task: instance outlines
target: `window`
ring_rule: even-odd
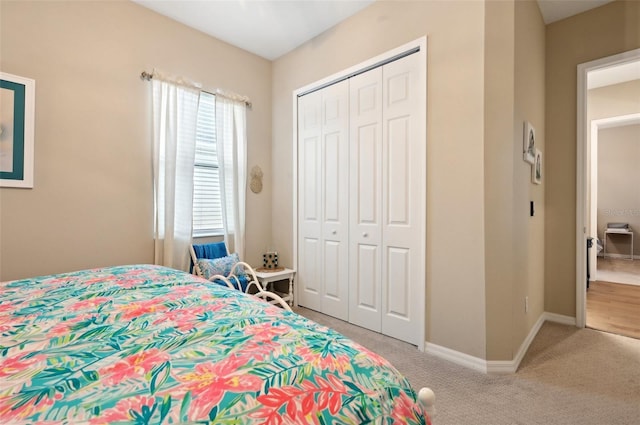
[[[201,91],[197,118],[194,175],[193,220],[193,236],[207,236],[223,234],[223,225],[221,205],[219,170],[217,151],[215,105],[215,96]]]

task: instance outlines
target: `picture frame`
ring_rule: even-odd
[[[542,154],[540,150],[536,149],[535,153],[534,162],[531,167],[532,171],[532,182],[535,184],[542,184]]]
[[[535,161],[536,148],[535,143],[535,129],[530,122],[524,122],[523,143],[523,157],[524,161],[528,163],[533,165]]]
[[[34,154],[35,95],[35,80],[3,72],[0,72],[0,187],[27,188],[33,188]]]

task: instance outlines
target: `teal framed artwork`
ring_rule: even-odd
[[[35,95],[35,80],[6,73],[0,71],[0,187],[32,188],[33,184]]]

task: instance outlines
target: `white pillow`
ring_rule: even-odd
[[[201,272],[206,279],[208,279],[212,276],[217,275],[222,275],[226,277],[229,275],[234,265],[240,261],[237,253],[234,253],[227,256],[215,259],[198,259],[197,264]],[[235,272],[237,277],[245,276],[245,272],[243,267],[238,267]]]

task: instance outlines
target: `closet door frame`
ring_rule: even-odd
[[[427,193],[426,189],[427,177],[426,172],[427,118],[427,37],[425,36],[374,57],[356,65],[298,89],[292,93],[293,133],[292,147],[293,173],[293,258],[294,268],[298,269],[298,159],[298,97],[310,92],[317,90],[349,77],[382,65],[409,53],[419,55],[419,90],[421,94],[421,101],[417,113],[425,117],[420,129],[422,145],[425,161],[422,178],[425,183],[425,190],[419,194],[423,213],[425,234],[423,239],[421,248],[425,258],[422,267],[422,274],[425,279],[425,284],[418,286],[418,296],[425,300],[418,317],[422,317],[416,333],[418,342],[417,346],[420,351],[424,351],[426,335],[426,236],[426,203]],[[297,305],[297,290],[295,294]]]

